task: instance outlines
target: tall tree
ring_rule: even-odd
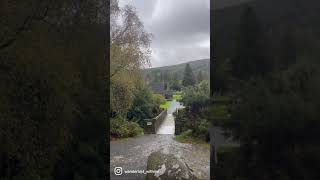
[[[202,82],[200,81],[204,80],[203,74],[201,70],[198,72],[197,78],[197,82]]]
[[[111,35],[110,56],[110,63],[111,89],[110,87],[111,106],[111,110],[120,114],[125,114],[132,104],[134,99],[134,96],[138,86],[142,85],[142,76],[141,67],[145,65],[149,65],[151,35],[144,30],[144,27],[138,16],[134,7],[127,5],[123,8],[119,8],[117,0],[111,0],[111,27],[110,31]]]
[[[196,81],[192,70],[189,64],[186,64],[185,70],[184,72],[183,83],[182,81],[183,86],[191,86],[195,85]]]

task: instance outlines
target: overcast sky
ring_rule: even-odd
[[[157,67],[182,63],[194,60],[209,58],[210,56],[210,0],[119,0],[120,7],[122,7],[126,4],[131,4],[136,8],[138,15],[144,24],[146,30],[153,34],[152,45],[151,43],[152,52],[151,63],[153,67]]]

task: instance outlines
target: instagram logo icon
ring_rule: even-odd
[[[122,167],[115,167],[114,170],[115,175],[122,175]]]

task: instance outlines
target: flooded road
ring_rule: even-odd
[[[145,176],[145,174],[122,174],[121,176],[117,176],[113,173],[114,167],[122,167],[123,171],[126,170],[146,170],[148,156],[153,152],[160,150],[167,153],[173,154],[185,160],[185,161],[194,172],[196,176],[202,179],[209,179],[210,169],[210,152],[209,147],[202,146],[190,144],[180,143],[174,140],[172,135],[148,134],[150,135],[144,135],[139,137],[126,139],[117,141],[112,141],[110,145],[110,169],[111,179],[143,179]]]
[[[114,141],[110,141],[110,171],[111,179],[144,179],[145,174],[123,174],[117,177],[114,173],[114,167],[122,167],[123,171],[128,170],[146,170],[148,156],[153,152],[160,150],[166,153],[173,154],[183,159],[193,171],[196,176],[201,179],[210,179],[210,151],[209,147],[202,146],[191,144],[180,143],[174,140],[174,118],[172,114],[177,108],[184,108],[179,102],[172,101],[166,118],[162,125],[157,132],[159,134],[150,134],[137,137]]]
[[[175,133],[175,123],[173,113],[174,112],[178,109],[185,108],[180,103],[174,100],[172,101],[171,102],[169,109],[168,107],[167,113],[168,113],[166,117],[156,133],[157,134],[169,134],[174,135]]]
[[[173,113],[178,109],[183,109],[184,107],[181,103],[175,100],[171,101],[170,107],[168,109],[168,114],[172,114]]]
[[[167,114],[166,118],[163,121],[161,125],[156,133],[157,134],[171,134],[171,135],[175,134],[175,123],[174,119],[173,114]]]

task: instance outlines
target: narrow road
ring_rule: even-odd
[[[169,134],[173,135],[175,132],[175,124],[173,114],[167,114],[166,118],[163,121],[161,125],[156,133],[157,134]]]
[[[170,105],[170,106],[167,111],[168,112],[167,116],[163,122],[161,126],[156,133],[157,134],[175,134],[175,123],[173,114],[177,109],[181,109],[185,107],[180,104],[180,103],[175,100],[173,100]]]
[[[111,179],[144,179],[145,174],[124,174],[117,176],[113,173],[115,167],[122,167],[123,171],[126,170],[146,170],[147,162],[148,157],[152,152],[160,150],[174,154],[184,159],[185,161],[195,173],[195,175],[201,179],[210,179],[210,151],[209,147],[202,146],[190,144],[180,143],[174,140],[174,118],[172,114],[177,108],[183,108],[179,102],[173,101],[170,106],[168,110],[168,114],[162,125],[157,132],[159,134],[150,134],[137,137],[114,141],[110,141],[110,165]]]

